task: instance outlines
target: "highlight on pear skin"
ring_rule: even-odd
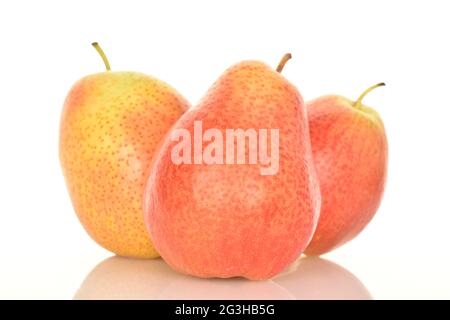
[[[363,104],[364,97],[385,83],[379,83],[367,88],[354,101],[340,95],[327,94],[305,102],[299,88],[281,74],[293,55],[286,53],[275,67],[257,60],[247,60],[234,64],[222,73],[206,92],[198,104],[193,106],[174,88],[165,82],[145,73],[113,70],[105,53],[96,41],[93,45],[103,62],[105,71],[86,76],[77,81],[70,90],[63,105],[59,136],[59,157],[66,184],[75,212],[86,231],[97,244],[121,257],[147,259],[162,257],[162,261],[156,265],[166,273],[183,274],[201,278],[243,278],[253,280],[275,279],[303,255],[318,256],[336,249],[354,239],[370,222],[380,206],[386,182],[388,159],[388,143],[382,118],[375,109]],[[289,288],[289,276],[271,283],[273,290],[281,292],[278,283]],[[294,279],[299,279],[306,268],[299,268]],[[317,258],[307,258],[311,265]]]

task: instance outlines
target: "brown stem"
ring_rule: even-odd
[[[293,57],[292,56],[290,53],[286,53],[282,58],[279,63],[276,69],[277,72],[281,73],[284,67],[288,60],[289,60]]]

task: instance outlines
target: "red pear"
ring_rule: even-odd
[[[307,104],[311,141],[316,170],[319,178],[322,200],[321,210],[318,225],[311,242],[304,253],[310,255],[319,255],[339,247],[359,234],[374,216],[380,204],[384,189],[387,171],[388,147],[384,126],[379,114],[373,109],[362,104],[363,97],[374,88],[385,85],[381,83],[367,89],[355,102],[343,97],[334,95],[323,96],[312,101]]]
[[[201,277],[217,277],[224,278],[240,276],[252,279],[268,279],[283,270],[301,254],[308,244],[315,229],[320,201],[320,193],[314,170],[305,105],[299,91],[279,73],[288,57],[282,60],[277,71],[258,61],[247,61],[236,64],[225,72],[210,89],[200,103],[177,121],[163,144],[155,161],[148,181],[144,199],[144,217],[157,250],[168,264],[180,272]],[[172,156],[179,152],[181,140],[188,148],[182,148],[182,162]],[[271,141],[264,148],[262,141]],[[203,129],[204,135],[198,134],[198,129]]]

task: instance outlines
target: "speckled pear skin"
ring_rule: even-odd
[[[387,140],[382,120],[375,110],[369,107],[362,105],[361,109],[357,109],[352,106],[354,102],[340,96],[330,95],[313,100],[307,104],[312,146],[316,169],[319,179],[322,198],[321,212],[318,225],[312,240],[305,252],[309,255],[319,255],[335,249],[354,238],[361,232],[374,216],[380,204],[384,190],[387,172],[388,150]]]
[[[257,280],[271,278],[285,268],[299,256],[308,244],[316,225],[320,203],[320,194],[314,169],[304,102],[298,90],[281,75],[265,64],[255,61],[246,61],[230,67],[216,82],[197,106],[185,113],[175,125],[173,129],[186,128],[193,135],[194,121],[201,120],[203,124],[203,132],[210,128],[219,128],[225,138],[225,129],[276,128],[280,130],[280,149],[279,172],[274,175],[261,176],[259,165],[245,164],[210,165],[202,164],[174,164],[171,159],[171,150],[177,142],[165,140],[156,159],[147,184],[144,201],[144,212],[145,220],[155,246],[167,263],[177,271],[203,278],[217,277],[221,278],[240,277]]]
[[[82,224],[90,236],[103,247],[121,256],[140,258],[150,258],[159,256],[151,242],[143,221],[142,200],[145,179],[149,173],[150,163],[160,142],[175,122],[189,106],[188,102],[172,88],[163,82],[147,75],[130,72],[113,72],[109,71],[88,76],[80,80],[72,87],[65,101],[61,119],[59,147],[60,160],[68,189],[75,210]]]

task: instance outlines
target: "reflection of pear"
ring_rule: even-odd
[[[163,260],[136,260],[118,257],[110,257],[99,264],[90,272],[75,295],[74,299],[204,299],[293,299],[288,291],[272,281],[253,282],[241,278],[227,279],[199,279],[174,272]]]
[[[355,300],[359,299],[366,300],[372,299],[371,295],[362,282],[346,269],[334,263],[324,259],[313,257],[309,257],[300,259],[295,270],[282,275],[273,280],[280,285],[288,290],[297,299],[336,299],[340,300],[349,299]]]
[[[186,276],[175,280],[162,293],[160,299],[177,300],[183,300],[187,299],[200,300],[287,300],[292,300],[293,296],[286,290],[271,280],[261,281],[250,281],[242,278],[220,279],[203,279]]]
[[[83,282],[75,295],[74,299],[231,299],[275,299],[372,299],[371,295],[360,281],[348,271],[338,265],[324,259],[312,257],[300,259],[283,274],[272,280],[264,281],[249,281],[241,278],[221,279],[200,279],[177,273],[171,269],[163,260],[136,260],[118,257],[110,257],[97,265],[89,274]]]
[[[161,292],[167,285],[171,281],[179,275],[174,272],[161,259],[153,260],[139,260],[123,258],[114,256],[104,260],[93,269],[86,278],[75,295],[74,299],[156,299]]]

